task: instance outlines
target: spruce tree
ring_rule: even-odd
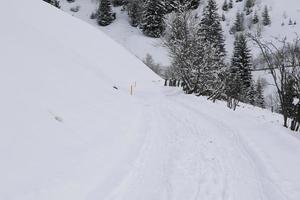
[[[189,0],[191,1],[190,4],[190,9],[197,9],[198,8],[200,4],[200,0]]]
[[[112,11],[111,3],[110,0],[101,0],[99,6],[98,10],[97,11],[97,21],[100,26],[106,26],[112,23],[115,19],[115,15]]]
[[[215,0],[209,0],[207,5],[204,9],[198,32],[199,39],[199,43],[202,47],[198,52],[200,57],[207,59],[199,62],[204,62],[208,63],[207,73],[211,75],[210,80],[207,80],[207,89],[209,95],[213,94],[215,91],[223,81],[223,74],[225,66],[224,61],[226,54],[224,41],[222,28],[220,20],[221,19],[218,13],[218,9]]]
[[[46,2],[58,8],[60,8],[59,1],[57,0],[43,0]]]
[[[164,10],[164,5],[161,0],[147,0],[145,4],[145,7],[142,14],[142,19],[140,28],[141,28],[144,34],[145,35],[150,37],[159,38],[162,34],[165,29],[164,18],[165,8]]]
[[[246,11],[246,15],[248,15],[252,12],[252,8],[254,5],[255,4],[254,0],[246,0],[245,6],[244,10]]]
[[[265,108],[265,103],[264,96],[263,92],[264,93],[262,84],[260,80],[258,80],[256,86],[256,92],[255,103],[258,107]]]
[[[255,12],[252,20],[253,24],[257,24],[259,21],[259,16],[258,18],[257,12]]]
[[[252,102],[253,96],[252,98],[253,92],[253,87],[251,70],[252,64],[251,60],[252,58],[250,50],[248,47],[246,37],[242,34],[240,34],[236,36],[236,37],[234,45],[234,51],[231,66],[232,64],[232,68],[237,69],[238,69],[238,73],[240,77],[239,77],[241,93],[241,101],[248,103]]]
[[[232,30],[233,33],[240,32],[245,30],[244,23],[244,15],[243,13],[239,13],[239,11],[236,15],[236,18],[233,29]]]
[[[114,7],[116,7],[121,6],[125,4],[125,0],[112,0],[111,2]]]
[[[228,4],[228,8],[231,9],[233,8],[233,0],[230,0]]]
[[[271,20],[269,14],[268,8],[266,5],[264,8],[264,12],[263,10],[262,16],[263,20],[262,21],[264,26],[267,26],[271,24]]]
[[[222,8],[224,11],[228,11],[229,9],[228,3],[227,0],[225,0],[223,4]]]
[[[127,9],[129,18],[130,18],[130,22],[131,26],[136,27],[139,25],[141,16],[141,10],[142,6],[140,4],[139,0],[130,0],[127,5]]]
[[[222,58],[224,58],[226,54],[222,27],[220,21],[221,19],[218,13],[218,9],[215,0],[209,0],[207,5],[204,10],[199,29],[198,33],[200,37],[204,41],[205,41],[213,46],[216,50],[217,57]]]

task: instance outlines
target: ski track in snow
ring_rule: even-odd
[[[137,200],[141,199],[174,200],[189,199],[198,200],[202,199],[209,200],[227,200],[236,199],[251,200],[255,199],[260,200],[268,199],[277,200],[281,200],[290,199],[275,182],[277,182],[269,177],[276,177],[276,172],[269,166],[265,166],[256,156],[249,145],[245,142],[238,131],[232,128],[222,120],[207,111],[186,104],[191,102],[184,101],[174,91],[163,88],[162,93],[150,94],[148,93],[140,94],[142,109],[146,111],[140,119],[140,132],[146,134],[143,146],[130,173],[122,180],[120,184],[109,196],[106,200],[115,200],[124,199]]]

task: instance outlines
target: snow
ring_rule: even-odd
[[[241,105],[235,112],[226,108],[223,102],[212,103],[204,98],[183,94],[180,89],[163,87],[163,81],[134,56],[97,29],[52,7],[40,0],[5,1],[0,8],[1,33],[0,38],[0,92],[0,122],[0,200],[94,200],[98,199],[111,200],[132,200],[209,199],[247,200],[260,199],[280,200],[284,199],[295,200],[300,199],[300,146],[299,133],[293,133],[281,126],[281,116],[262,109]],[[128,90],[133,85],[133,96]]]
[[[299,103],[299,99],[298,98],[294,98],[293,101],[293,105],[297,105]]]
[[[121,7],[114,8],[114,12],[116,13],[116,19],[110,26],[104,27],[99,27],[95,20],[90,19],[90,15],[94,12],[98,6],[98,0],[77,0],[71,4],[65,0],[60,3],[63,10],[95,26],[101,30],[123,46],[131,52],[141,60],[144,60],[148,53],[154,58],[156,62],[166,67],[170,65],[170,60],[168,56],[168,53],[165,47],[164,48],[160,39],[149,38],[144,36],[142,32],[138,29],[129,25],[129,21],[128,16],[126,11],[122,11]],[[81,6],[79,12],[73,13],[70,9],[77,6]]]
[[[76,17],[88,22],[96,26],[122,45],[139,58],[144,59],[148,53],[153,56],[154,60],[164,66],[170,66],[170,61],[167,49],[162,44],[161,39],[154,39],[143,36],[140,30],[129,25],[127,14],[119,8],[114,8],[117,15],[117,20],[111,25],[107,27],[98,27],[95,21],[90,19],[90,15],[94,12],[97,7],[97,0],[77,0],[72,3],[68,3],[67,0],[61,0],[62,9]],[[267,5],[269,9],[272,23],[270,26],[264,27],[257,27],[255,24],[252,30],[255,33],[258,29],[262,29],[263,37],[267,40],[272,40],[275,38],[281,38],[286,37],[290,40],[296,37],[296,34],[300,32],[300,15],[299,0],[289,0],[285,1],[279,0],[256,0],[256,4],[253,9],[253,10],[257,12],[260,18],[263,11],[264,6]],[[233,2],[234,7],[228,11],[224,12],[222,6],[225,0],[216,0],[219,7],[219,12],[220,16],[224,13],[226,17],[226,21],[222,23],[226,41],[226,48],[229,55],[230,56],[233,49],[234,37],[230,32],[230,29],[234,24],[237,12],[243,12],[245,1],[241,2]],[[202,11],[206,1],[202,1],[202,2],[196,13],[201,16]],[[81,6],[79,12],[73,13],[70,9],[77,6]],[[288,26],[289,19],[298,22],[297,25]],[[248,15],[245,20],[245,25],[247,28],[247,22],[251,19],[252,15]],[[260,53],[258,49],[252,46],[254,55]],[[283,22],[285,25],[281,26]]]

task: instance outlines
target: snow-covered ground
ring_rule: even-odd
[[[1,93],[0,106],[0,200],[100,200],[180,200],[184,199],[227,200],[300,200],[300,142],[293,133],[281,126],[281,116],[268,111],[243,105],[235,112],[226,108],[223,102],[212,103],[204,98],[191,95],[185,95],[178,89],[163,87],[163,82],[136,58],[119,45],[97,29],[52,7],[40,0],[29,0],[25,1],[5,1],[0,8],[0,89]],[[128,91],[133,85],[133,97]]]

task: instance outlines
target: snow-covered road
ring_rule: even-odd
[[[280,129],[276,134],[276,128],[268,126],[266,121],[262,120],[260,125],[257,121],[238,120],[236,114],[229,110],[220,113],[220,105],[215,105],[203,99],[184,95],[176,89],[162,88],[160,92],[150,93],[142,93],[137,95],[140,100],[144,115],[140,118],[140,133],[145,135],[144,142],[131,170],[109,196],[107,200],[121,199],[140,200],[150,200],[154,199],[161,200],[203,199],[208,200],[236,200],[241,199],[245,200],[262,199],[278,200],[289,199],[298,199],[300,195],[299,162],[300,142]],[[259,146],[248,137],[244,138],[244,134],[260,134],[262,140],[266,131],[270,131],[270,127],[274,135],[295,140],[295,152],[282,152],[286,149],[280,149],[282,154],[271,157],[265,153],[276,153],[276,139],[269,138],[269,146]],[[272,166],[278,158],[280,162],[284,153],[289,157],[287,165],[293,165],[288,170],[295,176],[285,177],[279,173],[287,170],[283,168],[275,170],[278,165]],[[249,122],[248,127],[254,126],[251,131],[243,124]],[[228,117],[222,117],[226,113]],[[290,144],[284,148],[290,148]]]

